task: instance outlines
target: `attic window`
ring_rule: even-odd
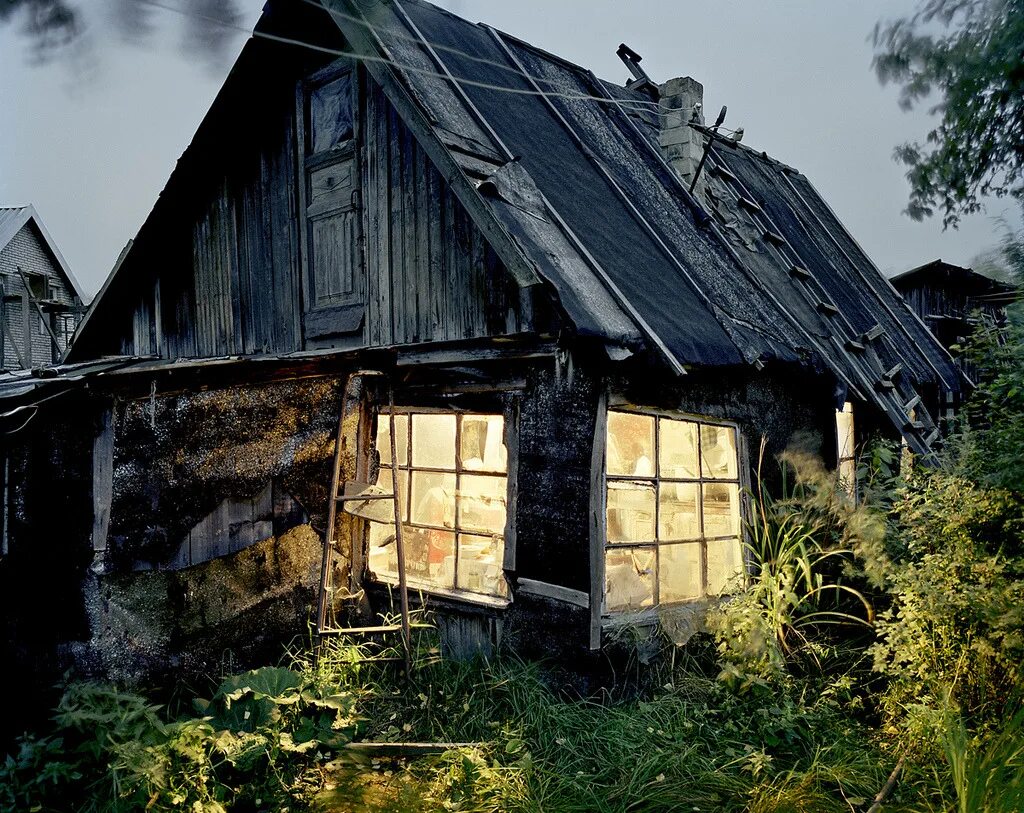
[[[693,419],[680,419],[636,412],[608,411],[606,466],[606,496],[607,530],[605,565],[605,611],[610,612],[638,610],[720,594],[739,584],[745,569],[740,540],[740,501],[736,427]]]
[[[335,78],[310,88],[308,106],[309,154],[317,154],[331,150],[349,141],[353,135],[352,72],[346,72]]]
[[[396,443],[400,500],[406,556],[406,577],[410,588],[432,591],[469,593],[498,598],[509,597],[503,568],[508,484],[506,448],[504,442],[504,419],[501,415],[395,410]],[[378,579],[396,584],[398,575],[393,523],[370,522],[368,565]],[[376,444],[382,462],[378,482],[388,488],[391,481],[390,431],[386,413],[379,417]]]

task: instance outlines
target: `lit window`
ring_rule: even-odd
[[[846,402],[842,410],[836,410],[837,461],[840,486],[849,494],[855,494],[856,484],[855,436],[853,406],[851,402]]]
[[[503,569],[507,492],[507,454],[504,442],[504,419],[501,415],[459,414],[440,412],[395,412],[397,466],[405,552],[407,584],[416,589],[455,591],[505,598],[509,595]],[[369,566],[377,578],[395,584],[398,575],[393,523],[369,522]],[[390,423],[387,413],[379,415],[376,445],[382,462],[378,484],[390,493],[392,478]]]
[[[631,412],[608,411],[606,481],[607,535],[605,567],[605,610],[610,611],[635,610],[720,594],[738,585],[745,569],[740,541],[740,502],[736,428],[689,419],[678,419]]]

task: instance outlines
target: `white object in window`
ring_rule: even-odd
[[[503,569],[508,484],[507,479],[507,452],[504,442],[504,418],[500,415],[466,414],[424,411],[396,410],[395,417],[400,512],[403,518],[407,583],[415,589],[468,593],[507,599],[509,592]],[[369,522],[369,570],[381,580],[396,584],[398,575],[393,523]],[[390,423],[387,413],[379,414],[376,444],[382,461],[378,482],[390,491],[391,477]]]
[[[741,584],[745,570],[740,541],[740,505],[736,430],[734,426],[628,411],[610,410],[608,416],[606,463],[607,534],[605,564],[605,610],[611,612],[641,609],[725,593]]]

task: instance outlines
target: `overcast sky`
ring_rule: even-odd
[[[729,105],[727,126],[745,128],[745,142],[803,170],[885,274],[891,275],[936,258],[964,265],[999,239],[998,215],[1017,216],[1006,201],[991,201],[987,213],[965,220],[959,231],[943,232],[939,221],[914,223],[901,213],[908,195],[902,168],[891,160],[894,144],[924,137],[929,121],[925,112],[903,113],[897,106],[895,89],[881,87],[870,70],[870,32],[878,18],[905,13],[915,5],[909,0],[655,0],[445,0],[439,4],[472,20],[481,20],[594,70],[601,77],[622,82],[628,75],[614,51],[624,41],[644,57],[643,65],[655,82],[689,74],[705,85],[705,113],[713,119],[722,104]],[[42,67],[30,65],[28,44],[11,25],[0,29],[0,205],[33,203],[86,291],[97,291],[125,242],[137,232],[220,86],[247,35],[232,31],[224,60],[213,67],[182,48],[181,18],[172,12],[155,10],[156,34],[142,47],[122,42],[98,10],[113,0],[78,0],[89,22],[82,43],[67,57]],[[263,0],[238,0],[250,29],[258,17]],[[179,0],[160,0],[171,7]]]

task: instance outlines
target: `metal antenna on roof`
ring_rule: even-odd
[[[727,114],[727,106],[723,105],[715,122],[708,130],[709,137],[705,145],[702,156],[695,171],[694,176],[688,191],[692,194],[705,164],[716,134],[724,122]]]
[[[623,42],[618,47],[616,54],[623,62],[634,78],[625,84],[628,89],[650,93],[653,98],[658,98],[660,91],[658,85],[651,80],[644,69],[638,64],[643,60],[641,56]]]

